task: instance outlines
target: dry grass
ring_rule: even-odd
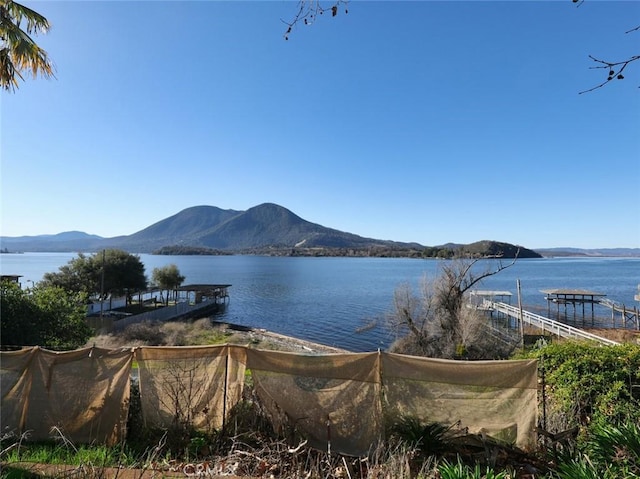
[[[598,329],[584,329],[588,332],[617,342],[624,343],[640,344],[640,331],[636,330],[626,329],[609,329],[602,328]]]
[[[157,346],[180,346],[230,344],[244,344],[247,339],[231,330],[228,324],[212,322],[208,317],[192,321],[156,322],[146,322],[130,325],[124,331],[117,333],[102,334],[92,338],[87,345],[114,349],[124,347]]]
[[[301,352],[310,353],[316,352],[325,353],[348,352],[344,350],[262,330],[213,321],[209,318],[203,318],[192,321],[181,321],[146,323],[133,324],[120,333],[112,334],[102,334],[94,337],[85,345],[113,349],[128,347],[157,346],[187,346],[233,344],[269,350]]]

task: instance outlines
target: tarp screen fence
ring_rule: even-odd
[[[246,368],[251,371],[255,392],[276,430],[285,425],[293,426],[315,448],[353,455],[366,454],[384,435],[385,421],[392,417],[415,416],[425,423],[453,424],[525,447],[534,446],[537,415],[537,365],[536,360],[463,362],[414,357],[381,352],[371,353],[313,355],[257,350],[238,345],[195,347],[146,347],[116,350],[89,348],[66,352],[54,352],[36,348],[0,353],[1,431],[20,434],[28,431],[31,440],[47,440],[56,428],[70,440],[79,443],[115,444],[125,439],[131,375],[136,373],[139,381],[143,421],[148,428],[169,429],[173,426],[187,426],[210,432],[221,427],[230,411],[242,398]],[[134,359],[139,368],[132,369]]]

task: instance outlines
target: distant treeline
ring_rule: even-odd
[[[151,253],[157,255],[230,255],[234,253],[228,251],[224,251],[216,249],[203,247],[185,246],[173,245],[175,246],[166,246],[156,250]]]
[[[373,245],[359,248],[351,247],[307,247],[271,246],[230,251],[191,246],[167,246],[154,251],[153,254],[162,255],[229,255],[234,254],[280,256],[327,257],[378,257],[401,258],[431,258],[450,259],[456,257],[474,258],[491,257],[514,258],[541,258],[539,254],[531,250],[509,244],[492,241],[480,241],[480,242],[464,245],[451,244],[433,247],[408,247],[384,245]]]

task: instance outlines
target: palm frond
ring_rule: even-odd
[[[7,0],[0,0],[0,39],[2,43],[0,54],[0,85],[3,89],[14,91],[18,86],[18,81],[24,79],[21,72],[28,71],[34,78],[40,75],[46,78],[55,77],[53,65],[45,51],[31,38],[30,34],[46,33],[50,27],[46,18],[34,11],[18,3]],[[22,29],[21,24],[25,20],[27,29]]]

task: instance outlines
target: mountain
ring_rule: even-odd
[[[29,237],[0,237],[1,246],[11,251],[97,251],[104,248],[119,248],[134,253],[149,253],[164,247],[189,247],[241,252],[270,249],[315,248],[345,248],[360,249],[377,247],[391,249],[424,248],[417,243],[405,243],[367,238],[322,226],[303,219],[284,207],[269,202],[244,211],[226,210],[211,206],[195,206],[184,210],[130,235],[107,238],[75,232]]]
[[[431,256],[435,249],[455,250],[460,249],[466,253],[476,256],[501,254],[505,257],[512,257],[516,250],[520,249],[520,257],[540,257],[537,253],[522,247],[491,241],[483,241],[466,245],[450,244],[428,249],[417,243],[406,243],[368,238],[330,228],[305,220],[284,207],[271,203],[264,203],[244,211],[226,210],[211,206],[197,206],[188,208],[130,235],[106,238],[75,231],[56,235],[26,236],[16,238],[2,237],[0,241],[3,250],[18,251],[94,252],[104,248],[118,248],[134,253],[149,253],[165,248],[175,251],[191,248],[195,250],[209,249],[224,252],[286,254],[376,255],[381,256]]]
[[[243,211],[225,210],[211,206],[195,206],[184,210],[131,235],[111,238],[105,240],[103,247],[121,248],[134,253],[147,253],[166,246],[181,245],[209,247],[198,239],[219,225],[237,216],[242,215]]]
[[[101,247],[119,248],[135,253],[147,253],[169,246],[181,247],[185,246],[232,251],[244,251],[268,248],[320,247],[329,248],[364,248],[374,246],[397,246],[408,247],[409,244],[365,238],[325,227],[305,220],[283,207],[272,203],[265,203],[244,211],[226,210],[211,206],[198,206],[186,209],[131,235],[105,239]]]
[[[100,249],[102,244],[105,239],[99,236],[77,231],[71,231],[50,235],[27,236],[15,237],[1,237],[0,242],[3,250],[7,250],[12,252],[23,251],[43,252],[86,251],[96,251]]]
[[[251,208],[243,213],[219,225],[199,238],[201,245],[214,248],[244,250],[258,248],[273,247],[290,248],[297,247],[312,248],[316,247],[337,248],[360,248],[387,245],[398,245],[409,246],[409,244],[365,238],[354,234],[343,232],[306,221],[285,208],[271,203],[267,203]]]

